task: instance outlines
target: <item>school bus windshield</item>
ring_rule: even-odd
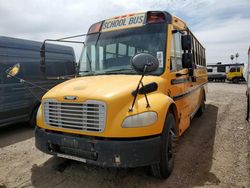
[[[102,32],[94,34],[88,35],[86,39],[85,46],[82,53],[80,60],[80,76],[84,72],[90,72],[94,74],[137,74],[132,68],[130,64],[130,60],[134,55],[138,53],[143,52],[149,53],[158,58],[159,62],[159,68],[152,74],[159,75],[163,73],[165,65],[165,57],[166,35],[166,24],[149,24],[144,26],[131,29],[120,30],[108,32]]]

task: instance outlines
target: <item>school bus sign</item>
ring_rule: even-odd
[[[136,27],[142,26],[144,24],[145,14],[146,13],[142,13],[138,14],[134,14],[118,17],[110,19],[104,21],[102,28],[102,32],[104,32],[121,29]]]

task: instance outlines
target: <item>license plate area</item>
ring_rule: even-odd
[[[73,138],[71,138],[65,137],[61,139],[61,146],[72,148],[78,148],[78,140],[77,140]]]
[[[79,143],[79,141],[73,138],[62,138],[60,144],[48,143],[48,149],[50,152],[66,156],[62,158],[66,158],[67,156],[76,157],[76,159],[72,159],[74,160],[77,160],[77,158],[93,160],[96,161],[98,157],[98,155],[94,148],[94,144],[90,142],[83,142]]]
[[[65,154],[57,153],[57,156],[63,158],[73,160],[79,161],[85,163],[86,163],[86,159],[74,156],[67,155]]]

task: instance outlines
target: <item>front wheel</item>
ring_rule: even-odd
[[[162,138],[160,162],[156,164],[152,165],[151,164],[151,169],[153,176],[158,177],[156,178],[164,179],[168,178],[173,170],[174,164],[174,150],[173,135],[174,137],[172,130],[175,126],[175,119],[173,115],[174,114],[169,113],[166,118],[164,130],[162,134]]]
[[[236,77],[237,78],[233,78],[232,81],[233,83],[238,84],[239,83],[239,79]]]
[[[37,108],[36,106],[31,114],[30,120],[29,121],[29,125],[34,128],[35,126],[36,128],[36,117],[39,106],[37,106]]]
[[[201,100],[200,106],[196,114],[196,117],[198,117],[202,116],[205,110],[205,98],[204,93]]]

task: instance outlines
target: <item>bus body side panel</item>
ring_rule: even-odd
[[[181,135],[183,131],[189,127],[190,121],[190,110],[191,112],[190,106],[190,102],[189,100],[190,96],[185,96],[184,93],[186,92],[188,84],[188,76],[184,75],[179,77],[176,77],[176,71],[171,72],[170,67],[170,54],[172,38],[172,34],[173,26],[169,24],[168,29],[168,34],[167,45],[166,50],[167,48],[166,55],[166,63],[167,67],[165,71],[166,71],[164,76],[166,79],[166,88],[168,88],[167,93],[174,101],[176,105],[177,109],[177,115],[176,119],[178,120],[177,123],[178,130],[177,131],[178,135]]]
[[[198,66],[195,70],[195,82],[193,82],[193,87],[197,90],[193,93],[195,102],[194,100],[195,105],[194,110],[194,114],[198,110],[201,104],[201,102],[203,99],[204,95],[206,95],[206,91],[205,86],[208,80],[207,72],[206,71],[205,67]]]
[[[166,73],[167,77],[170,81],[168,88],[170,88],[170,93],[174,100],[177,106],[178,111],[179,125],[179,135],[181,135],[190,125],[191,120],[194,116],[201,105],[201,101],[203,100],[204,93],[205,91],[204,86],[207,82],[207,74],[205,66],[205,50],[200,44],[196,38],[192,34],[194,43],[196,44],[192,46],[192,51],[194,58],[194,75],[190,77],[187,73],[187,69],[178,70],[178,74],[179,73],[184,75],[176,77],[177,70],[170,70],[170,58],[169,54],[171,54],[171,47],[170,45],[172,41],[173,37],[172,31],[174,27],[180,29],[180,30],[185,29],[186,25],[181,22],[175,20],[173,25],[169,25],[168,30],[169,28],[168,43],[167,52],[168,56],[166,61],[168,69]]]

